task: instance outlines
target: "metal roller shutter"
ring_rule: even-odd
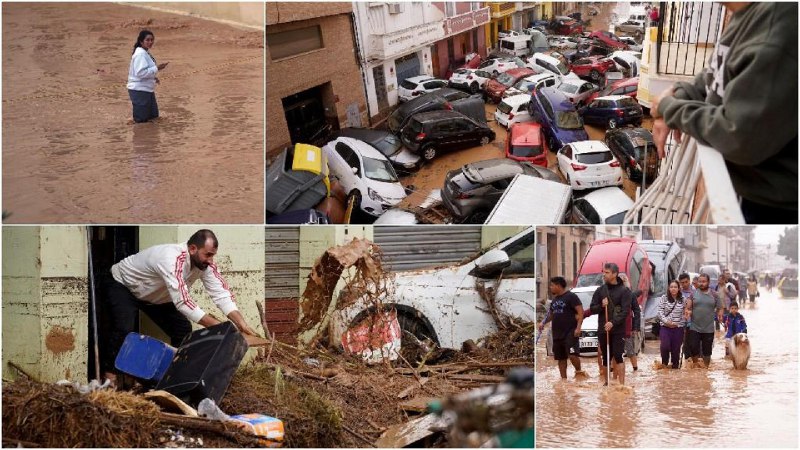
[[[299,226],[283,227],[267,226],[265,236],[265,283],[266,299],[299,298]]]
[[[408,78],[420,75],[420,62],[416,52],[395,60],[395,65],[398,83],[399,83]]]
[[[387,268],[393,271],[398,271],[452,264],[478,252],[481,248],[481,226],[427,225],[423,226],[375,226],[374,231],[374,242],[380,246],[384,254],[384,263]]]

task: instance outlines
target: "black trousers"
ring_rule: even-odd
[[[619,364],[623,363],[624,341],[624,333],[610,334],[610,352],[615,362]],[[608,355],[606,355],[607,337],[605,330],[602,331],[598,331],[598,340],[599,345],[602,350],[602,356],[603,366],[608,366]]]
[[[690,329],[688,332],[688,339],[690,343],[691,351],[691,355],[694,357],[710,357],[712,353],[714,334],[713,332],[709,333],[700,333]]]
[[[136,123],[146,122],[152,119],[159,117],[159,112],[156,98],[153,92],[140,91],[128,89],[128,93],[132,103],[133,113],[133,118]]]
[[[128,288],[115,280],[109,273],[102,281],[104,294],[102,297],[104,309],[109,322],[108,335],[105,339],[100,338],[101,356],[101,370],[109,372],[114,371],[114,362],[126,336],[136,329],[139,311],[143,312],[159,326],[170,338],[172,346],[179,347],[185,337],[190,334],[192,329],[190,321],[180,313],[172,302],[156,305],[139,300],[132,294]]]
[[[744,219],[747,224],[796,224],[798,219],[798,209],[785,209],[768,206],[752,202],[746,199],[742,199],[741,208]]]

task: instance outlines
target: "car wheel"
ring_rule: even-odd
[[[594,81],[599,81],[601,77],[600,73],[596,70],[591,70],[590,75],[590,79]]]
[[[608,127],[611,129],[613,129],[617,127],[617,123],[616,119],[610,119],[608,123]]]
[[[470,86],[470,92],[473,94],[477,93],[479,91],[479,87],[477,82],[473,82]]]
[[[489,212],[485,210],[481,210],[475,212],[468,217],[466,221],[471,224],[484,224],[487,218],[488,218]]]
[[[428,161],[432,160],[436,155],[437,152],[435,147],[428,145],[430,146],[427,146],[423,149],[422,154],[423,158]]]
[[[480,145],[485,146],[483,145],[487,145],[490,141],[490,138],[487,136],[483,136],[480,141]]]

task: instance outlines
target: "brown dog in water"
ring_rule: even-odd
[[[729,343],[730,354],[735,370],[745,370],[747,366],[750,357],[751,351],[749,340],[747,334],[743,333],[735,334]]]

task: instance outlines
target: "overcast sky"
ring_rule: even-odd
[[[777,244],[780,236],[786,227],[785,225],[760,225],[755,228],[754,235],[754,240],[757,245],[773,244],[773,249]]]

